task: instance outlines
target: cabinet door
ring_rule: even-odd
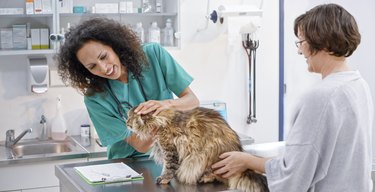
[[[0,167],[0,191],[22,190],[38,188],[47,190],[49,188],[55,188],[59,186],[59,181],[55,174],[55,165],[60,164],[64,164],[81,162],[85,162],[88,160],[85,158],[79,158],[78,159],[47,161],[31,163],[24,163],[9,165],[5,167]]]

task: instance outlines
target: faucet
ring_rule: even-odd
[[[42,127],[41,126],[42,131],[41,129],[39,140],[44,141],[44,140],[48,140],[48,133],[47,128],[46,119],[44,115],[42,115],[41,118],[40,123]]]
[[[6,131],[6,139],[5,146],[8,147],[12,147],[20,140],[27,134],[25,133],[30,133],[32,132],[32,128],[31,128],[24,130],[18,137],[14,139],[14,131],[13,129],[9,130]]]

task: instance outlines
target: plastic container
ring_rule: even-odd
[[[157,24],[158,23],[154,21],[154,23],[153,21],[149,29],[149,40],[148,38],[149,42],[161,43],[160,42],[160,29]]]
[[[90,125],[88,124],[82,124],[80,127],[80,133],[81,137],[90,137]]]
[[[142,12],[145,13],[151,13],[155,12],[155,0],[142,0]]]
[[[67,135],[67,129],[65,120],[63,116],[62,108],[61,103],[61,98],[62,97],[58,96],[56,102],[56,114],[54,118],[52,119],[51,130],[51,136],[53,140],[65,140]]]
[[[164,31],[163,41],[163,45],[166,46],[174,46],[174,30],[172,26],[172,21],[171,19],[167,19],[166,24],[166,26],[163,31]]]
[[[142,22],[138,22],[136,25],[135,32],[138,37],[141,41],[141,43],[144,43],[144,28],[142,26]]]
[[[158,13],[162,13],[163,11],[163,4],[162,0],[155,0],[155,12]]]

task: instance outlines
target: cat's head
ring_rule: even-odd
[[[128,128],[135,133],[141,138],[147,138],[151,135],[154,130],[154,129],[158,130],[166,126],[167,126],[170,121],[168,117],[171,112],[171,110],[165,110],[161,111],[158,115],[153,115],[154,111],[147,114],[143,114],[139,115],[133,111],[138,107],[136,106],[129,110],[128,114],[128,118],[126,122]]]

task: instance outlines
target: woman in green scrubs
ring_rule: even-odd
[[[135,33],[126,26],[109,19],[95,18],[83,22],[69,31],[65,36],[65,42],[61,47],[58,56],[58,70],[63,80],[84,94],[84,100],[87,110],[103,145],[107,146],[108,159],[143,156],[147,154],[153,143],[152,137],[145,141],[140,140],[126,127],[127,112],[133,106],[138,106],[136,110],[139,114],[146,114],[151,112],[157,115],[162,109],[173,108],[180,110],[188,110],[199,106],[199,101],[189,86],[193,79],[171,56],[167,51],[158,44],[154,43],[141,44]],[[174,99],[173,94],[179,98]]]

